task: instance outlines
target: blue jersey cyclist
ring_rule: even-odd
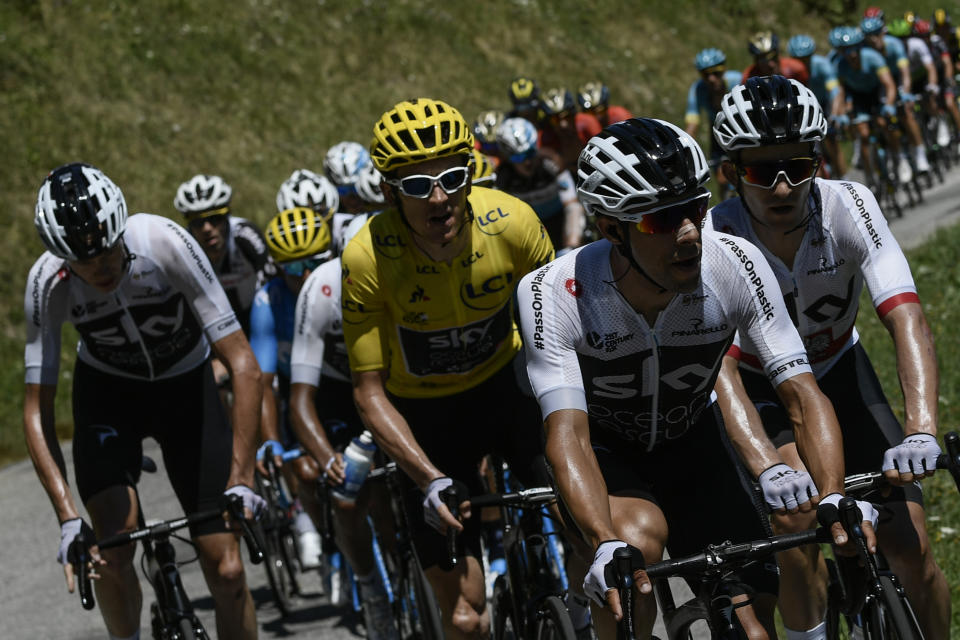
[[[815,53],[816,44],[811,36],[803,34],[799,34],[792,37],[788,43],[788,51],[790,55],[798,60],[807,68],[809,76],[808,86],[816,97],[825,115],[829,117],[832,103],[837,97],[840,90],[835,68],[828,58]],[[835,133],[831,128],[823,142],[835,176],[843,176],[847,169],[844,154],[840,151]]]
[[[913,106],[917,98],[912,93],[912,80],[909,68],[910,64],[906,49],[902,42],[897,38],[885,33],[885,24],[882,16],[865,17],[860,24],[864,35],[866,44],[882,55],[897,87],[901,107],[898,111],[902,118],[912,148],[914,165],[917,171],[923,173],[929,171],[930,167],[926,154],[926,150],[916,118]]]
[[[695,65],[702,77],[692,83],[688,92],[685,120],[685,131],[695,138],[701,121],[701,116],[705,115],[708,123],[713,123],[723,95],[740,82],[741,72],[726,69],[726,56],[722,50],[714,48],[707,48],[700,51],[695,58]],[[727,183],[718,169],[723,156],[722,150],[716,143],[711,133],[709,152],[710,166],[719,185],[723,188]],[[727,190],[721,189],[722,194]]]

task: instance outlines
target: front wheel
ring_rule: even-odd
[[[885,576],[880,576],[881,592],[880,596],[873,599],[871,610],[867,618],[870,627],[868,637],[896,640],[922,640],[922,635],[915,615],[906,597],[902,595],[891,577]]]
[[[556,596],[547,596],[540,604],[537,610],[537,615],[535,635],[536,640],[576,640],[576,634],[568,612],[563,602]]]
[[[493,640],[515,640],[518,636],[517,630],[518,624],[513,607],[513,601],[506,576],[501,574],[495,579],[491,608],[491,624]]]
[[[191,619],[183,618],[178,621],[177,630],[178,633],[177,640],[197,640],[197,635],[194,629],[193,623]]]
[[[283,617],[288,617],[293,610],[292,594],[294,589],[283,551],[283,544],[280,533],[276,528],[265,535],[264,560],[263,564],[265,568],[275,604]]]
[[[411,584],[419,627],[421,632],[420,637],[424,640],[443,640],[444,636],[440,610],[434,593],[423,571],[415,557],[410,557],[407,562],[407,574]]]

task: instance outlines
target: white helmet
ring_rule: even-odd
[[[383,204],[385,200],[380,187],[382,176],[378,170],[372,165],[362,172],[356,184],[356,190],[361,199],[370,204],[376,205]]]
[[[359,142],[345,141],[335,145],[328,150],[324,162],[324,169],[328,177],[335,185],[342,186],[356,185],[362,175],[362,171],[373,164],[368,151]]]
[[[720,146],[727,152],[766,145],[805,142],[818,142],[826,135],[827,126],[820,104],[811,90],[795,80],[775,75],[750,78],[745,84],[737,85],[722,98],[720,111],[716,115],[713,131]]]
[[[51,253],[61,258],[74,261],[94,257],[113,247],[123,234],[127,218],[127,208],[121,191],[109,178],[98,169],[90,165],[81,163],[71,163],[53,170],[45,179],[38,192],[34,222],[43,243]]]
[[[503,121],[496,130],[496,140],[501,153],[507,157],[525,153],[532,148],[536,147],[538,138],[537,129],[528,119],[513,117]]]
[[[608,215],[629,222],[637,222],[644,213],[638,209],[655,205],[662,199],[694,193],[709,180],[709,168],[704,153],[692,137],[671,123],[651,118],[632,118],[609,126],[589,140],[579,157],[576,183],[579,198],[587,213]]]
[[[305,169],[294,171],[288,179],[281,185],[276,198],[276,204],[279,212],[296,207],[307,207],[322,215],[326,219],[339,209],[340,203],[337,189],[328,178]]]
[[[232,188],[220,176],[212,175],[198,174],[179,186],[174,202],[174,206],[179,212],[187,217],[220,209],[224,209],[223,213],[228,213],[228,209],[232,195]]]

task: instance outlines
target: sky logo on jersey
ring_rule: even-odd
[[[512,271],[502,274],[497,274],[488,278],[478,285],[468,281],[463,283],[460,288],[460,297],[462,302],[471,309],[486,310],[495,308],[503,303],[504,295],[501,293],[505,291],[512,292],[511,284],[514,277]]]
[[[492,236],[502,234],[507,228],[510,221],[506,219],[511,215],[499,207],[477,216],[477,222],[479,230],[484,233]]]
[[[505,305],[491,316],[461,327],[453,327],[432,331],[419,331],[399,325],[397,329],[400,340],[401,350],[408,371],[415,376],[458,374],[473,370],[491,358],[500,346],[514,332],[510,305]]]

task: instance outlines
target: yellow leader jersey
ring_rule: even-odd
[[[414,246],[409,229],[395,208],[373,217],[348,244],[342,256],[343,279],[342,298],[343,331],[352,371],[388,370],[387,390],[399,397],[424,398],[450,395],[480,384],[510,362],[523,345],[513,315],[513,293],[522,276],[554,258],[553,246],[534,211],[522,201],[502,192],[474,186],[467,200],[473,212],[471,241],[449,265],[431,260]]]

